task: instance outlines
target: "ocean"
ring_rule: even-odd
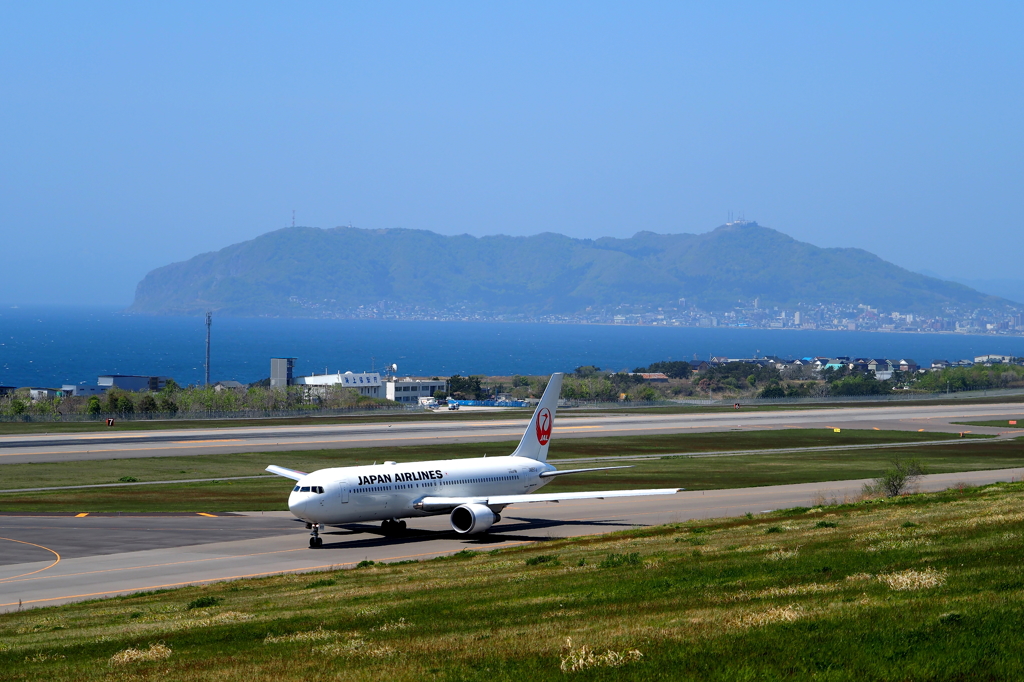
[[[397,363],[399,375],[544,374],[590,364],[609,370],[628,370],[660,360],[702,360],[712,355],[751,357],[755,354],[797,358],[817,355],[910,358],[925,366],[934,359],[955,360],[988,353],[1024,356],[1024,337],[1012,336],[722,328],[695,328],[514,323],[248,318],[213,317],[210,379],[250,382],[269,377],[271,357],[296,357],[296,375],[331,371],[364,371]],[[202,382],[206,331],[203,318],[129,315],[112,308],[21,307],[0,309],[0,385],[57,387],[66,383],[94,383],[100,374],[169,375],[182,384]]]

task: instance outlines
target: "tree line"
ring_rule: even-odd
[[[31,415],[69,416],[74,415],[103,416],[196,414],[202,413],[262,412],[362,408],[368,408],[393,405],[393,402],[361,395],[357,390],[332,386],[320,387],[295,386],[284,388],[255,385],[242,389],[226,389],[218,391],[211,387],[199,386],[178,386],[172,379],[165,388],[157,392],[131,392],[113,388],[103,394],[86,397],[60,396],[49,399],[29,400],[29,389],[19,389],[11,394],[0,397],[0,415],[12,416]]]

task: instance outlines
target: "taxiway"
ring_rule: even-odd
[[[364,447],[393,447],[410,445],[519,440],[528,419],[432,422],[428,420],[414,422],[198,429],[133,432],[0,436],[0,464],[214,454]],[[559,438],[574,438],[780,428],[869,428],[947,432],[967,431],[997,435],[1007,430],[987,427],[966,427],[953,422],[991,420],[1020,415],[1024,407],[1017,403],[970,405],[895,405],[770,411],[766,410],[683,414],[636,414],[625,410],[587,416],[559,415],[554,431]]]
[[[374,525],[326,531],[324,547],[312,551],[306,545],[306,528],[286,512],[236,514],[118,515],[1,515],[0,525],[0,609],[9,611],[142,591],[289,572],[304,572],[350,567],[363,560],[388,561],[429,558],[466,549],[487,550],[567,537],[603,533],[639,526],[732,516],[837,501],[858,495],[865,479],[766,487],[685,492],[666,498],[634,498],[512,505],[503,511],[503,521],[483,536],[458,536],[448,528],[447,515],[410,521],[410,532],[402,538],[384,537]],[[1024,468],[924,476],[918,485],[921,490],[938,490],[961,484],[979,484],[1022,479]]]

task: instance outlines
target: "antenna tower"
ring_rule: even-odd
[[[293,208],[292,214],[292,218],[291,227],[295,228],[295,222],[296,212]]]
[[[212,313],[211,311],[207,311],[205,320],[206,328],[206,342],[205,365],[205,386],[210,386],[210,351],[211,335]]]

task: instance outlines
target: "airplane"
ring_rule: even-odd
[[[485,532],[501,519],[500,513],[511,504],[674,494],[683,489],[676,488],[538,494],[534,492],[558,476],[630,467],[615,466],[559,470],[546,462],[558,400],[564,374],[554,373],[550,380],[516,450],[509,456],[471,458],[404,463],[386,461],[379,465],[329,468],[308,473],[271,465],[266,471],[297,481],[288,498],[288,509],[310,529],[309,548],[319,548],[324,544],[319,531],[325,527],[380,521],[384,534],[399,534],[408,527],[404,519],[449,514],[451,528],[461,536]]]

